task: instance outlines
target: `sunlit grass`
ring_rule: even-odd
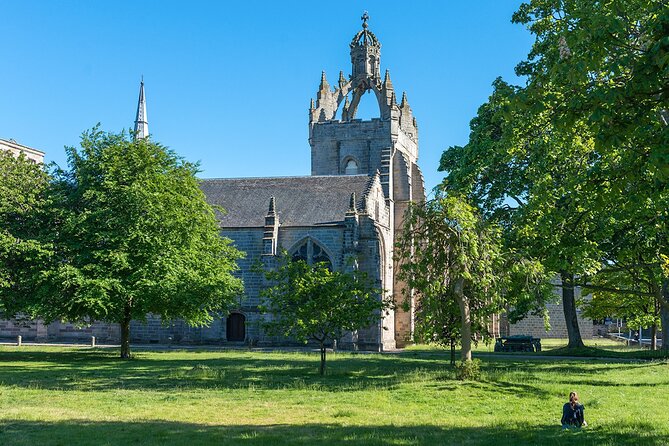
[[[500,353],[500,357],[517,355],[526,356],[551,356],[604,357],[624,359],[669,359],[669,354],[664,351],[650,351],[645,345],[643,349],[635,345],[627,345],[621,341],[600,337],[584,340],[585,347],[578,349],[567,349],[568,340],[564,339],[545,338],[541,339],[542,353],[516,352]],[[436,345],[417,344],[406,348],[407,351],[450,355],[450,350]],[[473,354],[494,354],[494,341],[485,342],[481,341],[473,345]]]
[[[272,445],[351,444],[396,445],[485,444],[504,445],[527,444],[669,444],[669,365],[666,361],[650,362],[565,360],[483,357],[483,379],[477,383],[456,381],[445,350],[416,348],[394,355],[338,353],[329,356],[327,376],[318,376],[318,354],[299,353],[264,353],[248,351],[140,351],[132,361],[118,361],[116,350],[30,347],[1,347],[0,352],[0,445],[60,444],[65,445],[102,444],[231,444]],[[589,427],[580,432],[562,432],[558,422],[568,391],[578,390],[585,405]]]

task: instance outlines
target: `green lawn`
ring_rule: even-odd
[[[538,353],[519,352],[503,353],[502,356],[520,355],[521,356],[564,356],[614,358],[633,360],[640,359],[669,359],[669,354],[663,350],[651,351],[646,347],[640,348],[633,344],[628,346],[623,342],[606,338],[584,339],[585,347],[578,349],[567,350],[567,340],[563,339],[557,339],[545,338],[541,340],[542,348],[542,352]],[[494,354],[494,340],[487,343],[481,342],[473,347],[473,352],[481,354]],[[415,345],[407,348],[407,350],[423,352],[442,352],[444,348],[434,345]]]
[[[484,357],[482,382],[461,382],[454,379],[446,353],[414,349],[398,355],[338,353],[330,356],[328,376],[317,375],[318,354],[299,353],[265,353],[245,351],[137,351],[135,360],[119,361],[114,350],[34,347],[0,347],[0,445],[81,444],[188,444],[312,445],[329,444],[415,445],[468,444],[518,445],[522,444],[669,445],[669,363],[665,361],[616,363],[612,360],[564,360]],[[563,402],[571,389],[580,392],[590,426],[580,431],[562,431],[558,423]]]

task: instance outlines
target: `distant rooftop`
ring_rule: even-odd
[[[39,162],[43,162],[44,157],[45,153],[41,151],[18,143],[12,139],[4,140],[6,139],[0,139],[0,150],[6,150],[10,151],[14,153],[18,153],[22,152],[29,158]]]

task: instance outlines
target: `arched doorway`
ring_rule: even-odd
[[[226,335],[227,341],[232,342],[243,342],[245,339],[245,315],[238,313],[233,313],[228,316],[226,323]]]

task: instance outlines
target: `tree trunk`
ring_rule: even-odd
[[[471,361],[472,357],[471,344],[471,319],[469,303],[464,295],[464,278],[457,279],[455,286],[455,294],[460,308],[461,322],[461,336],[462,338],[461,343],[462,347],[461,356],[463,361]]]
[[[123,359],[128,359],[131,357],[130,352],[130,330],[131,314],[131,310],[130,306],[126,304],[124,311],[124,315],[123,319],[121,323],[121,348],[120,357]]]
[[[662,298],[664,302],[661,306],[660,313],[661,317],[662,331],[662,349],[665,351],[669,351],[669,279],[664,279],[662,286]]]
[[[573,282],[574,284],[574,278],[573,274],[562,272],[561,274],[562,288],[562,300],[566,326],[569,340],[568,349],[584,347],[584,344],[580,332],[576,310],[575,296]]]
[[[320,365],[319,372],[321,376],[324,375],[325,371],[326,363],[326,350],[325,346],[323,342],[321,342],[320,345]]]
[[[450,339],[450,361],[451,365],[455,365],[455,339]]]
[[[657,323],[653,323],[651,327],[651,332],[650,337],[651,339],[650,350],[654,351],[657,350]]]

